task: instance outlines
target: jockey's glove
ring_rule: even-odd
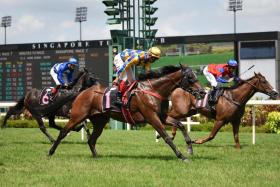
[[[233,76],[232,78],[228,79],[228,82],[232,82],[234,80]]]

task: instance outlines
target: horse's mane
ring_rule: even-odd
[[[225,90],[230,90],[235,89],[244,84],[244,83],[249,81],[253,79],[254,78],[256,77],[254,76],[251,77],[245,80],[240,79],[240,81],[238,81],[238,83],[230,87],[224,87]]]
[[[138,81],[146,81],[144,80],[159,78],[168,74],[174,73],[175,72],[181,69],[180,67],[175,67],[177,66],[168,65],[170,66],[165,66],[159,69],[152,71],[151,71],[147,73],[143,73],[139,74],[138,79]]]

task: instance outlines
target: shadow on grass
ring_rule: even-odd
[[[156,160],[172,160],[176,159],[176,156],[175,155],[173,156],[155,155],[130,155],[114,154],[111,154],[107,155],[100,155],[97,157],[102,158],[109,158],[126,159],[137,159],[141,160],[145,159]]]
[[[80,154],[82,153],[74,154],[69,155],[71,154],[58,153],[63,157],[67,155],[68,156],[75,157],[79,159],[82,157],[90,158],[94,160],[103,159],[108,159],[106,158],[113,159],[121,159],[125,160],[129,159],[138,160],[161,160],[165,161],[180,160],[174,155],[175,156],[169,155],[133,155],[115,154],[111,154],[105,155],[101,154],[96,157],[92,157],[90,150],[88,154]],[[217,157],[205,156],[191,155],[193,156],[188,155],[184,155],[186,156],[188,160],[192,161],[199,160],[215,160],[219,159]]]
[[[201,147],[217,148],[230,147],[231,147],[235,149],[235,145],[233,144],[225,144],[221,145],[209,144],[203,144],[205,145],[202,144],[198,145],[200,144],[192,144],[198,147],[196,148]],[[251,145],[247,144],[241,144],[241,150],[242,148],[243,147],[248,147]]]
[[[29,141],[22,142],[16,141],[12,142],[9,142],[9,144],[14,144],[23,145],[38,144],[43,144],[52,145],[53,143],[45,141],[33,141],[35,142]],[[61,143],[59,144],[67,144],[71,145],[78,144],[78,145],[80,144],[84,145],[85,143],[87,146],[87,142],[86,141],[82,142],[78,141],[64,141]]]

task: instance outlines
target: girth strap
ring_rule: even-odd
[[[155,92],[148,90],[141,89],[140,91],[142,91],[142,92],[153,96],[160,100],[164,100],[164,97],[163,97],[159,94],[156,92]]]

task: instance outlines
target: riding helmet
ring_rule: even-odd
[[[235,67],[238,65],[237,61],[232,59],[230,59],[227,64],[230,66]]]
[[[78,60],[75,58],[71,57],[69,60],[69,63],[73,65],[78,66]]]
[[[151,55],[151,56],[156,58],[159,59],[161,55],[161,50],[157,47],[151,47],[148,51]]]

